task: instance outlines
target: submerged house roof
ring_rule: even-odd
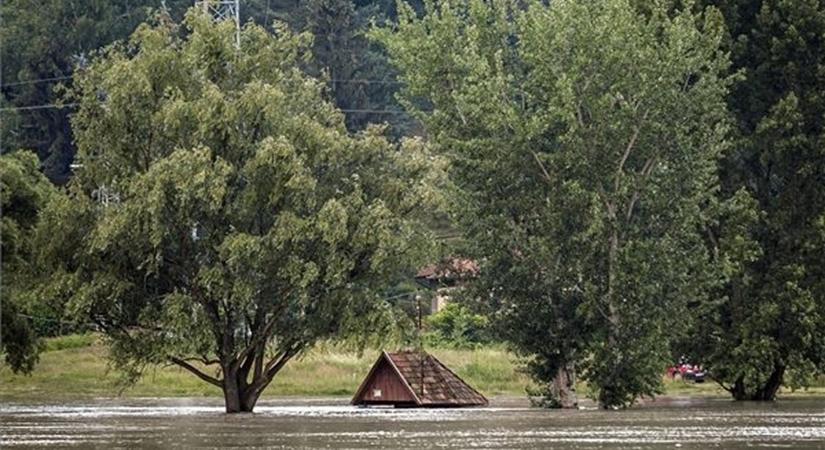
[[[433,356],[425,352],[409,351],[390,353],[383,351],[352,399],[352,404],[361,405],[391,405],[405,407],[452,407],[485,406],[489,401]]]

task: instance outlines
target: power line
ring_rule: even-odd
[[[379,300],[386,301],[401,298],[413,296],[419,294],[419,292],[415,291],[410,291],[412,292],[408,292],[382,298]]]
[[[63,76],[59,76],[46,78],[25,80],[14,82],[4,84],[0,85],[0,88],[4,88],[8,87],[21,85],[34,84],[42,82],[53,81],[57,81],[69,79],[73,78],[73,75],[67,75]]]
[[[67,103],[63,104],[49,103],[51,104],[33,105],[29,106],[13,107],[0,108],[0,112],[11,111],[17,111],[36,110],[56,108],[73,107],[78,105],[80,103]]]
[[[327,81],[332,83],[367,84],[401,85],[403,82],[395,80],[377,79],[332,79]],[[35,84],[43,82],[67,80],[69,79],[73,79],[73,75],[68,75],[35,79],[30,79],[7,83],[0,85],[0,88],[4,88],[21,85]]]
[[[383,84],[400,85],[404,82],[393,80],[366,79],[333,79],[329,82],[336,83],[364,84]]]
[[[16,316],[32,320],[40,320],[38,321],[57,323],[66,325],[81,326],[97,326],[96,324],[85,322],[77,322],[67,321],[59,319],[47,317],[39,316],[35,316],[26,314],[18,313]]]
[[[52,103],[48,104],[36,105],[17,107],[12,107],[0,108],[0,112],[13,111],[36,110],[55,108],[65,108],[78,106],[80,103],[71,103],[59,104]],[[382,114],[408,114],[408,111],[398,110],[374,109],[339,109],[339,111],[346,113]]]
[[[61,104],[52,103],[48,104],[0,108],[0,112],[40,110],[45,109],[68,107],[73,107],[78,105],[78,103],[69,103]],[[399,85],[404,83],[399,81],[376,79],[333,79],[328,81],[334,84],[370,84]],[[25,80],[3,84],[0,88],[44,82],[72,79],[73,75],[62,76]],[[408,112],[399,110],[373,109],[338,109],[345,113],[380,114],[408,114]]]
[[[342,112],[347,113],[354,113],[377,114],[410,114],[406,111],[400,110],[387,110],[365,109],[338,109]]]

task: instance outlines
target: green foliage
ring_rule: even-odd
[[[729,85],[727,57],[719,48],[722,37],[722,20],[716,12],[695,16],[689,8],[675,11],[656,4],[643,16],[626,0],[531,2],[525,10],[518,1],[428,1],[422,18],[410,7],[401,9],[398,27],[375,30],[372,35],[386,46],[405,84],[401,100],[419,117],[440,151],[450,157],[452,174],[461,191],[456,214],[482,263],[477,298],[492,298],[493,321],[503,336],[530,360],[531,373],[542,383],[550,383],[562,369],[575,362],[603,406],[627,406],[643,395],[653,395],[661,389],[661,371],[669,358],[668,345],[691,301],[702,300],[713,280],[708,272],[709,258],[700,230],[709,217],[703,212],[714,200],[717,161],[727,145],[728,124],[724,100]]]
[[[308,55],[309,36],[280,28],[275,36],[251,23],[244,27],[239,48],[235,47],[231,22],[216,23],[192,10],[181,27],[162,18],[154,25],[141,25],[127,43],[110,46],[75,77],[74,99],[81,105],[72,120],[82,168],[71,185],[71,198],[50,205],[40,228],[43,262],[52,274],[51,295],[65,298],[67,311],[104,329],[114,363],[135,380],[146,366],[172,361],[226,391],[228,411],[249,410],[283,365],[320,339],[381,330],[382,295],[389,280],[414,266],[428,254],[428,241],[417,219],[423,207],[439,200],[432,184],[438,182],[437,167],[421,140],[406,140],[397,146],[387,141],[378,126],[353,136],[347,132],[340,112],[324,99],[324,86],[299,70]],[[217,378],[188,363],[188,359],[219,367]],[[104,186],[110,193],[109,208],[92,199],[103,197]],[[60,240],[48,240],[46,236],[66,236]]]
[[[730,109],[735,113],[740,134],[739,143],[723,163],[722,197],[739,197],[739,212],[723,220],[717,230],[716,253],[726,271],[727,281],[714,302],[701,309],[691,351],[709,367],[712,376],[726,386],[737,399],[772,400],[787,373],[795,386],[805,386],[825,369],[825,266],[822,262],[825,239],[822,226],[825,215],[825,154],[822,150],[825,103],[821,88],[825,79],[825,3],[815,0],[765,0],[761,1],[703,2],[720,5],[728,21],[734,69],[745,73],[729,98]]]
[[[2,339],[2,351],[4,355],[4,359],[14,372],[20,372],[28,374],[32,372],[39,359],[39,354],[41,350],[41,344],[29,320],[23,316],[19,305],[12,297],[6,296],[3,303],[1,339]]]
[[[2,235],[3,273],[12,278],[25,266],[30,255],[30,249],[26,240],[28,231],[36,224],[38,213],[54,191],[39,171],[39,165],[35,154],[27,151],[18,151],[0,156],[0,184],[0,206],[3,212],[2,219]]]
[[[17,151],[0,156],[0,239],[2,260],[0,282],[2,322],[0,326],[0,349],[5,355],[5,360],[14,371],[31,372],[38,359],[39,343],[35,328],[29,317],[35,305],[26,293],[33,283],[34,271],[31,262],[34,251],[31,232],[43,207],[57,192],[40,172],[36,155],[27,151]]]
[[[462,348],[471,348],[490,343],[488,319],[484,316],[472,313],[468,307],[456,302],[451,302],[439,311],[426,318],[426,325],[427,333],[423,336],[427,344],[435,347]]]

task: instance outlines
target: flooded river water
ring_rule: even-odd
[[[345,400],[263,400],[254,414],[224,415],[220,404],[210,399],[113,399],[79,403],[35,404],[0,402],[0,448],[256,448],[326,449],[397,448],[519,448],[599,449],[628,448],[642,449],[707,448],[741,449],[765,448],[825,449],[825,398],[790,399],[764,405],[734,403],[725,399],[664,399],[625,411],[603,411],[595,409],[572,411],[553,411],[529,408],[520,400],[494,400],[489,408],[419,410],[365,409],[348,406]]]

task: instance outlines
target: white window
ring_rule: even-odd
[[[373,389],[373,397],[380,397],[382,396],[382,392],[381,389]]]

